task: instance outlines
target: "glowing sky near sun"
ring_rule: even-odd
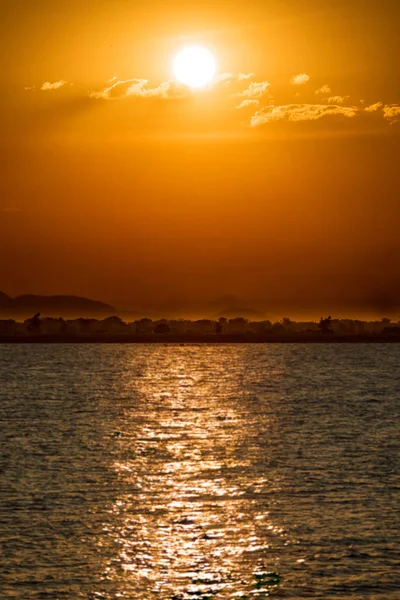
[[[398,229],[400,184],[397,164],[400,147],[400,81],[397,75],[399,3],[338,0],[332,3],[269,0],[265,2],[173,3],[154,0],[145,4],[125,1],[20,0],[3,13],[1,107],[2,192],[0,198],[0,288],[12,295],[25,292],[78,294],[96,297],[120,306],[157,307],[173,312],[229,294],[267,306],[287,306],[287,311],[331,302],[352,308],[365,301],[368,311],[392,306],[400,282]]]

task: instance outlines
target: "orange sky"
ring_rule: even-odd
[[[1,111],[0,286],[6,293],[69,293],[94,297],[124,308],[173,314],[197,311],[216,298],[230,294],[270,315],[316,314],[320,311],[398,316],[400,305],[399,220],[400,80],[398,76],[398,30],[400,3],[387,0],[322,1],[188,2],[112,0],[3,0]],[[180,48],[192,43],[205,45],[214,53],[218,68],[216,78],[207,88],[194,91],[173,81],[171,59]]]

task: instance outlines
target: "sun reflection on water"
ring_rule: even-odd
[[[1,491],[0,530],[2,568],[1,599],[130,600],[177,600],[281,597],[362,600],[367,597],[394,599],[398,597],[397,506],[399,481],[396,469],[399,363],[399,347],[359,345],[293,345],[188,346],[168,345],[17,345],[5,346],[0,356]]]
[[[140,377],[131,377],[127,365],[123,394],[127,400],[121,423],[122,434],[115,439],[121,459],[112,464],[120,483],[120,492],[112,507],[107,533],[115,547],[115,558],[108,564],[103,580],[117,584],[120,597],[141,597],[154,595],[175,600],[246,597],[266,597],[279,583],[267,570],[269,540],[273,537],[284,537],[284,529],[269,521],[268,498],[269,479],[262,474],[265,448],[259,445],[259,424],[249,422],[246,405],[239,393],[231,374],[226,378],[226,363],[214,361],[212,373],[209,366],[193,360],[193,349],[187,347],[171,355],[166,353],[164,363],[156,365],[152,362],[160,358],[149,353],[147,366]],[[237,369],[238,379],[243,376],[235,348],[231,349],[230,368]],[[272,424],[264,422],[263,428],[266,432]]]

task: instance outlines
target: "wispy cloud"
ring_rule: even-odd
[[[384,118],[385,118],[390,121],[391,124],[396,123],[400,121],[400,105],[387,105],[383,107]]]
[[[182,97],[188,96],[192,93],[191,89],[184,85],[179,83],[174,80],[165,81],[155,88],[148,87],[148,82],[143,82],[142,79],[140,83],[135,83],[129,87],[126,93],[127,96],[150,97],[158,97],[166,99]]]
[[[291,80],[291,83],[294,85],[303,85],[309,82],[310,78],[310,76],[309,75],[305,73],[301,73],[301,74],[294,75]]]
[[[89,93],[90,97],[96,99],[114,99],[126,97],[158,97],[166,99],[188,96],[191,92],[190,88],[179,83],[173,80],[167,81],[162,83],[156,87],[150,87],[148,80],[134,78],[127,80],[117,80],[102,90],[98,91],[93,91]]]
[[[327,104],[342,105],[351,97],[349,96],[342,96],[336,95],[328,98],[325,100],[329,103]]]
[[[369,106],[364,109],[367,112],[376,112],[384,107],[382,102],[378,102]]]
[[[232,83],[240,82],[245,81],[252,79],[255,75],[254,73],[241,73],[237,74],[226,72],[228,73],[224,73],[217,75],[214,79],[214,84],[223,84],[228,85]]]
[[[305,91],[300,87],[310,81],[310,76],[305,73],[296,74],[290,82],[298,88],[289,93],[286,88],[286,98],[281,96],[281,102],[277,105],[270,93],[270,81],[254,81],[255,73],[222,73],[203,89],[193,89],[174,80],[165,81],[157,85],[151,84],[149,80],[140,78],[121,79],[115,76],[105,82],[103,87],[94,91],[84,90],[78,85],[73,95],[75,99],[82,100],[88,105],[92,104],[88,98],[95,100],[110,100],[135,98],[168,100],[192,97],[199,94],[214,95],[215,105],[219,107],[223,105],[230,110],[249,110],[249,116],[253,114],[250,121],[252,128],[279,121],[295,122],[304,121],[316,121],[325,117],[333,116],[350,118],[359,114],[365,117],[358,119],[360,126],[365,123],[368,114],[375,115],[375,123],[378,117],[390,125],[400,122],[400,105],[381,102],[367,105],[362,101],[356,106],[348,106],[350,96],[331,95],[331,85],[325,84],[315,91],[306,87],[306,92],[318,95],[315,102],[306,103],[299,99],[294,101],[289,99],[295,93],[303,96]],[[74,84],[63,80],[25,86],[25,91],[53,91]],[[54,101],[57,102],[58,95],[54,93]]]
[[[240,81],[247,80],[251,79],[255,77],[255,73],[251,72],[252,73],[239,73],[237,77],[237,80]]]
[[[108,81],[106,86],[102,89],[89,92],[89,96],[94,99],[104,99],[108,100],[126,97],[132,97],[153,98],[157,97],[166,99],[179,98],[192,95],[199,92],[174,80],[170,80],[163,82],[156,87],[152,87],[147,79],[132,78],[132,79],[121,80],[114,77]],[[253,73],[241,73],[237,74],[229,73],[223,73],[216,77],[209,87],[215,87],[238,83],[248,82],[254,75]],[[269,85],[268,81],[259,83],[251,83],[241,95],[246,98],[252,98],[261,97]]]
[[[62,87],[67,84],[67,81],[63,80],[58,80],[60,81],[52,82],[44,82],[41,87],[40,89],[43,91],[49,91],[56,90]]]
[[[259,99],[267,93],[270,83],[266,81],[262,82],[254,82],[250,83],[248,87],[237,95],[240,97],[243,97],[249,99]]]
[[[332,91],[329,85],[327,83],[320,88],[316,90],[315,94],[318,95],[327,95],[331,94]]]
[[[357,109],[353,107],[345,107],[337,105],[303,104],[291,104],[289,105],[276,106],[274,105],[268,106],[255,113],[251,119],[251,127],[257,127],[269,123],[283,120],[295,122],[302,121],[313,121],[318,120],[326,116],[337,116],[354,117],[357,113]]]
[[[236,108],[238,109],[242,109],[252,107],[259,105],[259,100],[255,99],[245,99],[247,100],[243,100]]]
[[[119,98],[125,96],[127,91],[132,85],[139,84],[143,85],[147,84],[147,80],[134,78],[126,80],[120,80],[113,78],[107,83],[111,84],[101,90],[93,91],[89,92],[89,97],[96,99],[110,99]]]

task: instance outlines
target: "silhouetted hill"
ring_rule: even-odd
[[[228,295],[216,299],[208,303],[203,310],[207,315],[214,319],[221,317],[229,318],[242,317],[249,319],[261,319],[265,318],[265,314],[262,312],[254,308],[247,305],[246,300],[233,295]]]
[[[118,311],[112,306],[102,302],[82,297],[67,295],[44,296],[36,295],[23,295],[13,298],[0,291],[0,312],[2,316],[6,315],[10,317],[17,316],[32,316],[32,314],[39,312],[48,316],[65,317],[80,316],[78,317],[95,316],[108,316],[116,314]]]
[[[248,319],[256,319],[261,320],[266,316],[262,312],[252,308],[248,307],[231,307],[220,310],[212,316],[213,319],[217,319],[223,317],[230,319],[234,318],[241,317]]]
[[[0,291],[0,309],[8,307],[12,305],[13,299],[2,291]]]

